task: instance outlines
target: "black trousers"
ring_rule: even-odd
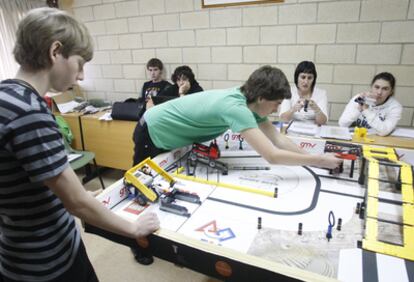
[[[141,121],[137,123],[133,136],[134,146],[134,151],[133,164],[134,166],[138,164],[142,161],[149,157],[153,158],[154,157],[161,153],[166,152],[166,150],[160,149],[155,146],[151,139],[148,131],[148,127],[145,121],[144,122],[142,118]],[[131,248],[135,258],[138,262],[145,265],[150,265],[153,261],[153,257],[149,250],[143,249],[137,246]]]
[[[133,164],[134,166],[149,157],[153,158],[154,157],[161,153],[166,152],[166,150],[160,149],[155,146],[151,139],[148,131],[148,127],[146,122],[138,122],[133,135],[134,147],[134,151]]]
[[[67,271],[58,277],[49,281],[52,282],[97,282],[99,281],[97,277],[93,267],[87,255],[85,247],[81,239],[78,252],[72,265]],[[17,281],[9,279],[5,277],[0,273],[0,282],[17,282]]]

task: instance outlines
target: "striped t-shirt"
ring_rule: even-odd
[[[75,223],[74,217],[67,212],[60,199],[42,182],[61,173],[68,165],[67,159],[62,138],[56,123],[45,102],[34,89],[17,80],[6,80],[0,83],[0,273],[5,277],[20,281],[47,281],[57,277],[70,268],[77,253],[80,241],[80,235]]]

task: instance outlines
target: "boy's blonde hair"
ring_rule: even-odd
[[[74,18],[65,12],[54,8],[38,8],[30,11],[22,20],[19,24],[16,36],[16,43],[13,50],[13,53],[16,60],[22,67],[32,70],[41,70],[49,68],[52,65],[49,57],[49,50],[53,42],[59,41],[62,45],[60,52],[66,59],[72,55],[80,55],[86,61],[90,61],[93,56],[93,44],[92,39],[86,27]]]

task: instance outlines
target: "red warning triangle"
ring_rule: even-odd
[[[206,230],[209,232],[217,232],[218,230],[216,222],[216,220],[214,220],[196,229],[195,231],[199,231],[204,232],[207,227],[211,226],[213,228]]]

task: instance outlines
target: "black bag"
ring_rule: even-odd
[[[116,102],[113,104],[112,111],[111,115],[114,120],[120,120],[139,121],[145,109],[145,101],[140,99],[140,100],[130,98],[122,102]]]

